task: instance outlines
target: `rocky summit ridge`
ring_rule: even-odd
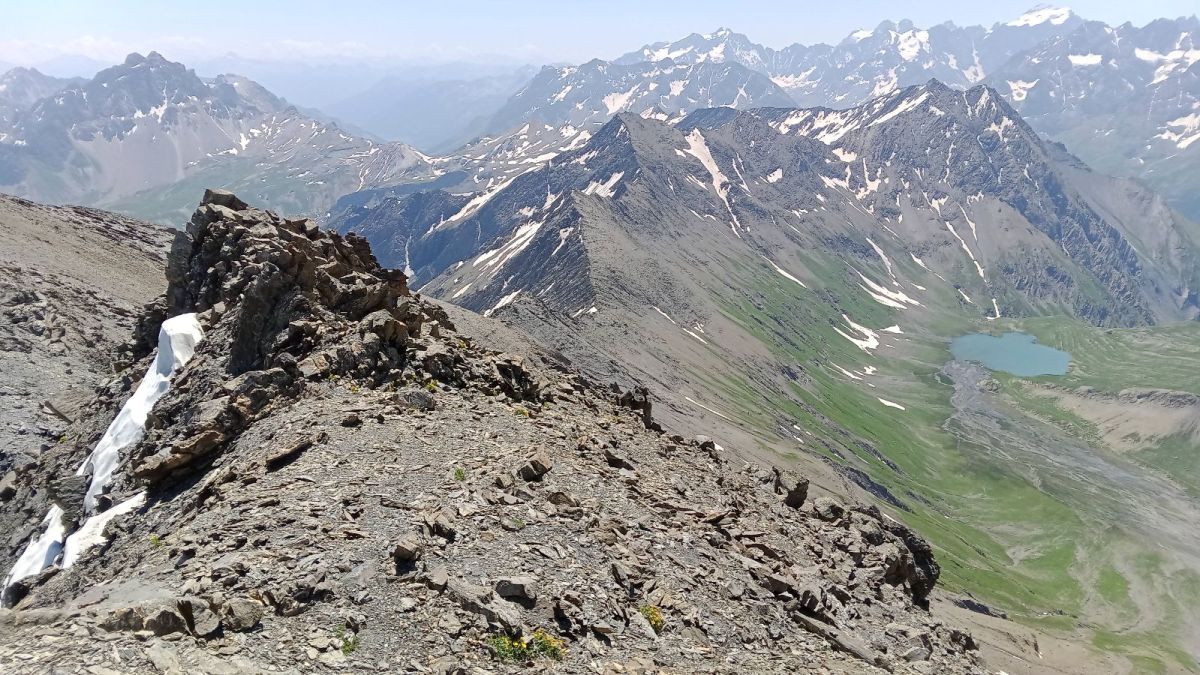
[[[4,476],[0,521],[11,535],[0,547],[0,562],[7,571],[54,503],[69,533],[86,517],[85,478],[74,473],[150,362],[159,326],[168,318],[192,313],[204,336],[148,416],[143,438],[125,450],[91,517],[110,515],[96,546],[8,586],[0,616],[0,668],[5,672],[507,672],[534,665],[569,672],[981,672],[970,635],[943,624],[926,609],[939,569],[928,544],[874,507],[809,496],[807,480],[776,469],[745,463],[711,439],[658,431],[646,391],[624,392],[593,386],[555,358],[497,353],[459,330],[444,307],[409,292],[404,274],[380,267],[365,241],[250,207],[230,193],[209,191],[169,254],[167,292],[142,313],[119,374],[86,406],[59,444]],[[144,504],[118,515],[112,506],[144,493]]]

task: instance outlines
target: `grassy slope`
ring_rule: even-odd
[[[907,336],[903,348],[867,355],[833,330],[843,312],[858,323],[878,329],[906,318],[877,304],[848,283],[823,289],[804,289],[763,269],[730,261],[731,286],[743,288],[745,295],[720,297],[726,315],[771,348],[781,360],[801,364],[812,384],[794,386],[789,396],[757,384],[747,375],[721,378],[701,373],[692,374],[723,393],[727,413],[754,429],[771,430],[792,423],[834,441],[831,449],[808,443],[795,448],[825,455],[856,456],[869,467],[869,473],[914,510],[901,516],[933,541],[943,568],[943,584],[1006,610],[1014,618],[1049,630],[1088,631],[1098,648],[1127,654],[1141,672],[1158,672],[1170,665],[1192,669],[1197,665],[1170,637],[1181,627],[1177,603],[1199,592],[1195,576],[1173,575],[1174,588],[1153,599],[1161,609],[1148,626],[1137,624],[1139,608],[1131,596],[1131,578],[1156,571],[1163,561],[1114,528],[1100,527],[1106,514],[1096,513],[1072,491],[1029,480],[1018,468],[997,460],[984,447],[960,440],[944,427],[953,412],[950,387],[937,373],[950,356],[945,338],[978,328],[983,323],[957,311],[923,316],[920,322],[938,338]],[[1062,320],[1036,319],[1013,326],[1031,331],[1044,343],[1062,347],[1090,366],[1075,368],[1062,383],[1103,388],[1153,385],[1188,390],[1200,389],[1199,366],[1200,325],[1126,332],[1106,331]],[[880,371],[869,379],[877,388],[846,378],[829,363],[851,370],[874,364]],[[866,438],[901,468],[895,472],[857,444]],[[824,279],[841,279],[838,269],[810,259],[810,268]],[[953,307],[953,291],[943,286],[943,295],[926,303]],[[1077,421],[1066,429],[1087,441],[1087,424]],[[905,412],[882,406],[876,396],[904,403]],[[823,417],[834,421],[850,434],[832,432]],[[764,445],[781,446],[778,435],[764,438]],[[830,307],[830,295],[842,299],[843,307]]]

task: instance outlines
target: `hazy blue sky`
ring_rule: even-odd
[[[657,0],[465,0],[406,2],[370,2],[355,0],[322,0],[256,1],[208,0],[201,2],[44,0],[7,2],[0,30],[0,62],[34,63],[67,53],[114,62],[130,51],[158,50],[171,58],[187,61],[229,52],[248,57],[288,59],[375,58],[429,61],[465,60],[499,56],[526,62],[582,61],[595,57],[610,58],[646,43],[727,26],[775,48],[793,43],[836,42],[853,30],[877,25],[881,20],[909,18],[922,27],[949,20],[961,25],[994,23],[1017,17],[1037,0],[837,0],[818,2],[803,0],[690,0],[682,3]],[[1197,13],[1198,0],[1086,0],[1068,3],[1080,15],[1113,23],[1132,21],[1139,25],[1159,16],[1173,17]]]

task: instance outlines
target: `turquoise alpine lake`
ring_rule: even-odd
[[[1018,332],[1007,332],[1000,336],[978,333],[961,336],[953,339],[950,346],[953,356],[958,359],[977,362],[990,369],[1025,377],[1041,375],[1061,375],[1066,374],[1071,357],[1067,352],[1037,343],[1033,336]]]

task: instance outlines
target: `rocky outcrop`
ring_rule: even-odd
[[[222,449],[270,404],[299,395],[305,382],[351,378],[368,388],[397,389],[401,383],[434,388],[437,383],[474,384],[519,400],[540,400],[539,384],[522,368],[521,359],[500,354],[477,360],[483,354],[466,339],[452,338],[453,324],[441,308],[411,296],[402,272],[380,267],[363,238],[320,230],[312,220],[290,220],[250,207],[229,192],[210,190],[174,247],[167,270],[169,285],[163,301],[150,312],[157,317],[197,311],[207,326],[204,352],[213,357],[185,375],[184,393],[159,406],[154,437],[133,460],[134,476],[154,482],[187,475]],[[304,449],[297,447],[271,460],[274,465]],[[152,344],[149,333],[137,336],[138,344]],[[151,322],[142,326],[144,331],[158,330]]]
[[[108,544],[87,551],[73,567],[31,579],[15,609],[0,613],[0,669],[10,673],[93,667],[122,671],[210,672],[331,669],[436,672],[504,669],[536,662],[564,671],[792,672],[801,667],[858,672],[981,673],[970,636],[941,624],[924,606],[939,572],[927,542],[877,510],[811,495],[803,477],[743,462],[712,440],[657,431],[647,391],[617,392],[593,387],[564,366],[534,367],[521,357],[493,352],[457,331],[444,310],[409,292],[404,275],[380,267],[363,241],[251,208],[232,195],[211,191],[173,249],[167,294],[143,315],[143,331],[176,314],[195,311],[206,336],[152,412],[146,436],[123,461],[107,499],[145,488],[147,505],[107,527]],[[23,498],[46,499],[37,476],[63,460],[24,472],[14,488]],[[97,402],[75,432],[103,426],[109,405]],[[134,347],[135,368],[151,355]]]

